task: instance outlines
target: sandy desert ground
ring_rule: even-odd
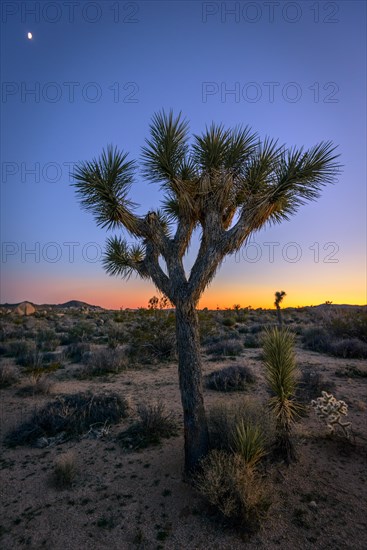
[[[335,396],[348,404],[353,433],[350,442],[340,433],[330,436],[309,405],[293,430],[299,460],[289,466],[268,460],[263,469],[270,491],[270,507],[258,531],[250,536],[222,522],[183,475],[183,440],[182,415],[176,361],[154,361],[150,364],[140,364],[135,361],[119,372],[83,377],[75,375],[83,368],[83,362],[73,362],[65,353],[68,344],[54,343],[54,352],[64,359],[46,376],[53,383],[44,394],[22,389],[36,383],[26,367],[18,366],[16,381],[1,389],[1,548],[8,550],[22,548],[63,550],[68,549],[234,549],[362,549],[367,547],[367,422],[367,367],[365,359],[333,356],[304,349],[299,335],[295,352],[300,372],[317,372]],[[129,417],[103,431],[96,430],[67,441],[49,440],[43,444],[11,447],[4,444],[4,437],[38,408],[64,394],[74,394],[88,390],[94,393],[115,392],[129,400],[131,411]],[[212,312],[217,318],[214,332],[224,330],[244,348],[233,356],[214,356],[208,352],[208,345],[203,345],[203,365],[204,375],[231,365],[247,365],[257,379],[242,392],[222,392],[204,388],[207,410],[219,403],[237,402],[249,397],[258,400],[265,409],[268,398],[260,347],[244,347],[243,342],[255,323],[268,322],[274,312],[249,315],[239,323],[223,327],[218,312]],[[98,329],[101,335],[107,325],[123,332],[125,326],[133,326],[135,313],[130,314],[126,323],[117,323],[110,313],[93,312],[79,315],[76,311],[18,318],[8,314],[2,317],[3,347],[0,365],[12,367],[17,359],[9,355],[6,345],[24,332],[29,341],[41,328],[52,327],[62,337],[66,329],[87,321],[98,327],[98,319],[105,319],[103,327]],[[123,449],[117,439],[118,434],[136,421],[137,406],[160,402],[171,412],[180,427],[177,435],[139,451]],[[76,474],[70,487],[56,488],[52,482],[55,460],[70,452],[74,458]],[[91,332],[89,354],[107,346]],[[301,336],[303,313],[295,312],[293,324]],[[124,350],[126,345],[114,343],[114,349]]]

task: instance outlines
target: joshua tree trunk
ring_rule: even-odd
[[[277,314],[278,324],[281,329],[282,326],[282,317],[281,310],[279,306],[277,306]]]
[[[184,417],[185,455],[185,470],[190,473],[198,466],[198,462],[207,454],[209,446],[208,430],[204,406],[202,387],[202,374],[198,319],[197,313],[193,302],[176,304],[176,328],[178,355],[179,381]]]

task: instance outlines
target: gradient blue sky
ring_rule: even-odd
[[[81,211],[69,181],[69,163],[93,158],[110,142],[138,157],[153,113],[161,108],[182,111],[191,122],[192,133],[198,133],[213,120],[227,125],[248,124],[262,136],[270,135],[289,145],[312,145],[322,140],[333,140],[339,147],[344,170],[337,184],[326,188],[318,202],[305,205],[290,222],[263,230],[254,236],[254,246],[227,260],[201,301],[201,306],[223,307],[235,304],[272,307],[274,290],[284,289],[288,296],[283,305],[317,304],[329,299],[336,303],[366,303],[366,2],[275,2],[273,16],[266,2],[111,2],[76,2],[73,15],[65,2],[3,2],[2,9],[1,239],[2,253],[1,302],[16,302],[27,299],[37,303],[55,303],[77,298],[111,308],[144,306],[155,291],[153,285],[133,279],[128,283],[106,276],[98,260],[107,232],[97,228],[92,217]],[[142,213],[159,205],[159,190],[139,177],[131,192]],[[274,262],[269,256],[270,242],[274,242]],[[187,260],[188,267],[197,248],[193,246]],[[33,40],[27,40],[27,32],[33,32]],[[225,94],[235,88],[239,94]],[[30,13],[38,4],[40,12]],[[73,82],[74,99],[69,93]],[[36,95],[26,92],[36,88]]]

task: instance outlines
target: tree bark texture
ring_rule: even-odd
[[[192,473],[198,466],[201,459],[207,454],[209,447],[209,436],[203,398],[202,381],[202,373],[198,318],[194,303],[186,302],[176,305],[176,328],[178,355],[179,380],[184,418],[185,456],[185,469],[187,473]]]

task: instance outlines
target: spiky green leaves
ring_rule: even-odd
[[[341,165],[335,160],[340,156],[335,154],[335,148],[331,141],[320,143],[305,152],[302,148],[284,149],[279,159],[276,167],[274,181],[270,186],[267,194],[269,203],[275,206],[270,220],[277,222],[288,219],[302,205],[307,201],[315,200],[319,197],[322,187],[329,183],[335,183],[336,176],[340,173]]]
[[[201,135],[194,135],[195,140],[192,149],[192,158],[203,174],[211,174],[225,170],[234,173],[239,172],[255,147],[258,140],[256,134],[251,132],[249,127],[238,127],[234,129],[225,129],[223,125],[217,125],[213,124]]]
[[[189,163],[187,158],[188,146],[188,123],[179,115],[175,118],[171,110],[168,115],[164,111],[154,114],[150,128],[151,139],[146,139],[146,146],[142,147],[143,173],[147,179],[153,182],[157,182],[169,188],[171,183],[177,179],[190,179],[193,175],[193,165]]]
[[[106,245],[106,250],[103,262],[104,268],[109,275],[118,275],[125,279],[129,279],[134,273],[143,278],[148,277],[144,264],[145,250],[143,246],[137,245],[129,245],[122,239],[114,236],[108,239]]]
[[[135,205],[127,197],[135,173],[135,162],[126,160],[128,155],[109,145],[102,153],[100,157],[89,162],[83,162],[78,165],[73,175],[75,180],[74,186],[81,204],[84,209],[91,212],[95,217],[98,225],[110,229],[123,224],[133,234],[136,230],[136,220],[130,209]]]
[[[266,454],[265,439],[264,433],[258,425],[251,423],[245,423],[243,419],[238,422],[235,428],[233,435],[233,440],[234,452],[239,453],[244,459],[248,467],[255,467]]]
[[[294,396],[296,388],[296,379],[297,371],[294,348],[295,336],[287,329],[281,329],[274,327],[266,331],[263,343],[263,347],[264,363],[266,371],[265,377],[269,387],[273,395],[269,402],[271,408],[276,418],[279,427],[287,430],[298,414],[300,409],[299,405],[294,400]]]

